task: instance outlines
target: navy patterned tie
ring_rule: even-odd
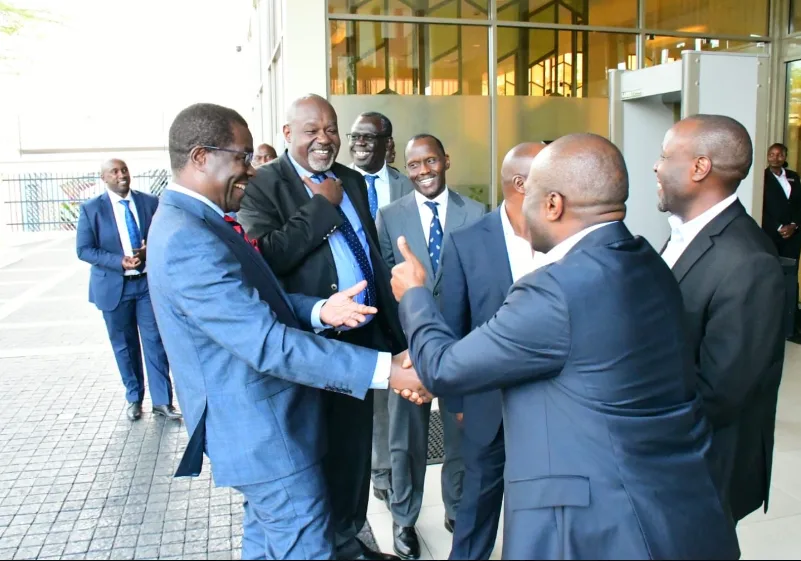
[[[374,220],[375,220],[378,209],[378,198],[377,191],[375,186],[375,182],[379,177],[376,175],[366,175],[365,178],[367,184],[368,202],[371,215]]]
[[[130,200],[122,200],[118,201],[125,207],[125,220],[129,238],[133,250],[141,249],[142,245],[142,236],[130,206]]]
[[[436,275],[438,270],[443,239],[443,229],[439,220],[437,207],[439,203],[429,201],[424,204],[431,209],[433,216],[431,223],[428,244],[430,258],[434,275]]]
[[[370,306],[375,306],[377,301],[375,283],[372,269],[366,253],[353,227],[341,207],[337,206],[337,210],[344,222],[340,225],[339,230],[343,235],[347,245],[353,255],[356,259],[363,276],[367,283],[365,305]],[[314,174],[311,178],[319,184],[328,177],[324,174]],[[343,289],[348,287],[340,287]]]

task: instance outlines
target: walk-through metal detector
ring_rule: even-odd
[[[621,149],[628,167],[630,186],[626,223],[632,233],[644,236],[657,250],[668,240],[670,231],[666,215],[658,211],[656,181],[653,167],[660,155],[662,142],[667,131],[680,119],[700,113],[727,115],[740,121],[750,133],[754,147],[754,161],[750,174],[738,188],[738,195],[747,210],[757,221],[761,222],[763,171],[766,164],[769,86],[769,58],[764,55],[691,51],[684,51],[680,61],[632,71],[609,70],[610,139]]]

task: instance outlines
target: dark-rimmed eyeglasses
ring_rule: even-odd
[[[206,145],[202,145],[199,147],[209,150],[213,150],[226,152],[235,154],[244,155],[244,163],[247,165],[251,165],[254,157],[254,152],[249,152],[211,146]]]
[[[365,134],[353,133],[347,133],[348,139],[353,142],[358,142],[363,141],[368,143],[372,143],[381,138],[387,138],[390,136],[387,134],[380,134],[378,135],[369,133]]]

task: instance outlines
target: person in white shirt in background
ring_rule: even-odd
[[[512,284],[542,265],[544,255],[533,251],[522,208],[525,191],[524,186],[535,156],[546,147],[544,143],[527,142],[514,147],[506,154],[501,169],[501,179],[504,201],[501,206],[475,223],[453,232],[446,241],[442,261],[442,292],[440,306],[444,318],[457,337],[462,337],[491,318],[502,305]],[[495,544],[503,502],[505,456],[501,390],[497,390],[463,397],[444,398],[445,407],[457,416],[462,428],[461,448],[465,466],[462,497],[454,527],[454,536],[450,559],[489,559]]]

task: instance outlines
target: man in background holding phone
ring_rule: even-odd
[[[174,420],[182,417],[172,406],[172,386],[169,375],[169,365],[158,330],[150,299],[146,274],[146,240],[152,218],[158,206],[158,200],[155,196],[130,190],[130,171],[124,161],[112,158],[101,166],[101,180],[107,185],[104,193],[81,204],[76,243],[78,258],[92,265],[89,286],[89,301],[95,304],[102,312],[120,373],[126,389],[127,415],[132,422],[141,417],[145,388],[141,338],[154,413]]]

